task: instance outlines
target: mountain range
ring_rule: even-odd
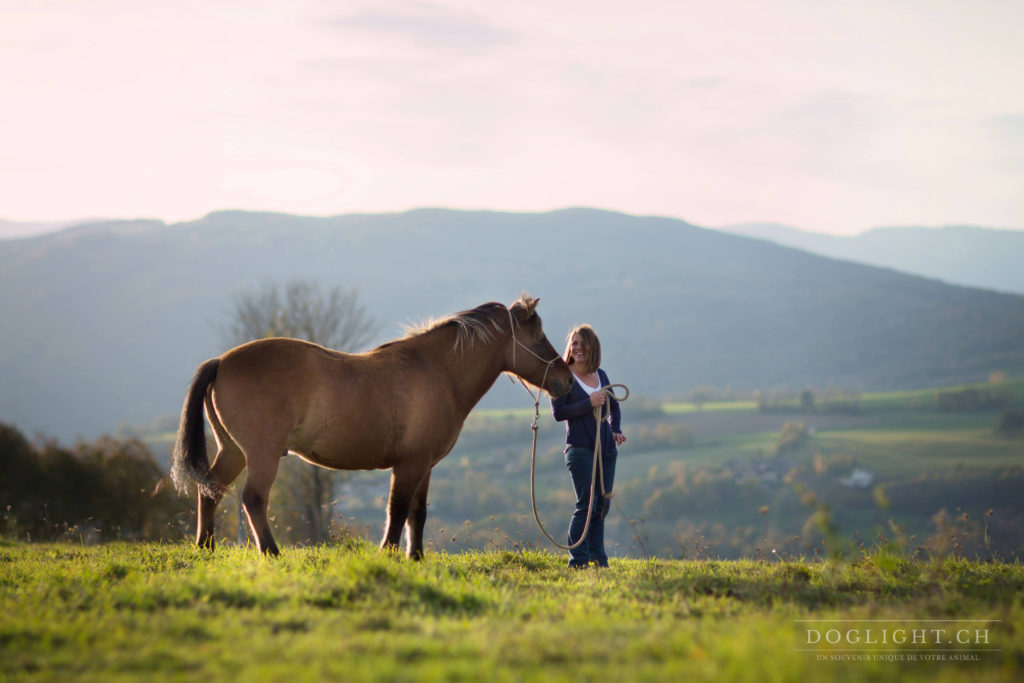
[[[684,396],[697,386],[754,390],[839,389],[853,391],[918,387],[986,379],[992,371],[1024,376],[1024,296],[956,285],[892,270],[830,258],[771,242],[699,227],[675,219],[579,209],[529,214],[424,209],[397,214],[312,217],[235,211],[214,213],[193,222],[128,221],[100,222],[30,238],[0,241],[0,320],[4,321],[0,359],[0,421],[66,439],[109,432],[121,424],[141,425],[177,413],[196,364],[223,351],[234,296],[267,283],[302,279],[358,289],[361,301],[381,325],[378,343],[400,335],[404,324],[467,309],[492,300],[511,303],[524,289],[541,298],[539,310],[552,343],[561,350],[566,330],[579,321],[593,324],[601,337],[608,374],[640,396]],[[525,405],[523,391],[500,379],[485,405]]]
[[[894,269],[952,283],[1024,295],[1024,230],[1001,230],[972,226],[945,226],[937,228],[909,227],[878,228],[854,236],[838,236],[812,232],[774,223],[748,223],[723,227],[728,232],[771,241],[829,257]]]

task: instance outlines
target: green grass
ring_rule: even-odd
[[[1011,379],[997,382],[884,392],[874,392],[857,395],[857,402],[864,413],[870,414],[889,413],[903,411],[914,412],[930,410],[939,394],[945,392],[953,392],[973,388],[985,391],[1005,393],[1016,406],[1024,405],[1024,379]],[[733,401],[714,401],[704,402],[699,406],[690,401],[668,401],[661,404],[665,414],[684,414],[698,412],[757,412],[758,405],[756,400],[735,400]],[[826,396],[816,396],[820,401]],[[514,410],[507,413],[514,414]]]
[[[210,555],[185,545],[121,544],[98,546],[0,544],[0,666],[10,680],[385,680],[782,680],[1015,680],[1024,668],[1024,567],[951,560],[924,563],[878,554],[852,564],[734,561],[613,560],[610,570],[569,571],[558,556],[537,552],[434,554],[417,564],[354,541],[343,547],[286,548],[279,559],[267,560],[244,548],[223,548]],[[915,629],[934,619],[990,620],[988,650],[972,662],[822,661],[850,647],[806,644],[807,619],[915,620]],[[938,645],[897,646],[897,655],[937,654]],[[975,645],[941,645],[963,655]]]
[[[884,477],[904,477],[950,470],[959,467],[968,467],[975,471],[985,468],[995,469],[1020,466],[1022,462],[1021,440],[1009,440],[995,437],[990,429],[959,428],[944,430],[887,429],[877,430],[841,430],[821,432],[812,440],[812,448],[823,455],[844,455]]]
[[[916,409],[922,407],[927,408],[931,406],[939,393],[974,388],[986,391],[995,391],[1007,393],[1014,404],[1018,406],[1024,405],[1024,379],[1017,378],[1004,381],[926,389],[921,389],[863,394],[860,398],[860,402],[863,409],[870,412],[888,412],[900,409]]]
[[[480,419],[491,420],[505,420],[509,419],[528,420],[532,419],[534,412],[532,405],[530,407],[514,408],[497,408],[477,409],[472,412],[472,415]],[[543,397],[539,408],[541,415],[546,416],[550,414],[550,408],[546,396]],[[528,402],[524,397],[524,404]]]
[[[742,401],[725,401],[707,402],[697,405],[692,402],[682,402],[672,401],[663,403],[662,408],[666,414],[682,414],[705,411],[708,412],[756,412],[757,408],[756,401],[748,400]]]

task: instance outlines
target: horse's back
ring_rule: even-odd
[[[338,401],[358,387],[358,372],[351,368],[354,357],[304,341],[284,338],[271,338],[251,342],[232,349],[221,356],[218,376],[212,393],[218,414],[232,434],[242,429],[250,432],[257,424],[273,425],[289,431],[306,419],[312,408],[328,400]],[[322,396],[326,391],[331,397]]]
[[[271,337],[252,341],[235,347],[220,356],[222,364],[252,364],[290,362],[294,363],[317,358],[332,359],[340,359],[351,355],[330,349],[314,343],[298,339],[282,337]]]
[[[246,450],[268,444],[290,450],[317,464],[336,469],[363,469],[392,467],[403,455],[413,432],[422,440],[421,407],[435,404],[426,393],[428,384],[400,348],[382,349],[363,354],[346,354],[303,341],[283,338],[273,338],[244,344],[224,354],[214,391],[214,407],[228,431]]]

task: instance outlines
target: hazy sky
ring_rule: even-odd
[[[172,221],[195,219],[212,210],[235,208],[321,215],[404,210],[423,206],[524,211],[583,206],[676,217],[707,226],[768,219],[822,232],[851,233],[883,225],[973,224],[1024,229],[1024,4],[1021,0],[695,1],[441,0],[437,2],[290,0],[0,0],[0,219],[61,220],[83,217],[152,217]]]

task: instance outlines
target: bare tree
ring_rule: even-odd
[[[231,346],[258,339],[277,336],[298,338],[340,351],[353,352],[366,345],[377,332],[378,325],[359,302],[357,290],[334,287],[324,293],[316,282],[298,280],[287,282],[282,289],[273,283],[266,283],[256,290],[243,292],[234,298],[234,313],[225,336]],[[286,530],[291,529],[292,540],[320,543],[328,540],[331,505],[336,487],[347,473],[328,470],[287,457],[282,464],[274,490],[278,509],[282,510]],[[239,542],[245,541],[247,530],[239,503]]]
[[[282,290],[274,283],[265,283],[259,290],[240,293],[234,300],[234,313],[228,335],[230,344],[238,344],[266,337],[283,336],[302,339],[341,351],[354,351],[368,343],[379,328],[359,302],[357,290],[335,287],[324,293],[316,282],[304,281],[289,281]]]

